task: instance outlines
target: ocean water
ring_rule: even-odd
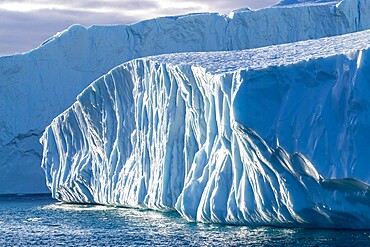
[[[0,246],[132,246],[301,246],[370,246],[370,231],[304,229],[296,228],[290,229],[267,227],[228,226],[213,224],[190,223],[181,218],[176,212],[164,213],[147,210],[132,209],[108,207],[96,205],[76,205],[64,204],[57,202],[46,195],[36,196],[0,196]]]

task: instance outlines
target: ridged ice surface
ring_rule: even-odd
[[[48,191],[44,184],[44,175],[39,166],[42,156],[42,149],[38,140],[46,126],[59,114],[72,104],[79,93],[92,81],[106,73],[112,68],[124,62],[144,56],[179,52],[203,51],[238,50],[260,47],[342,34],[370,28],[370,3],[366,0],[346,0],[337,5],[311,5],[296,7],[283,7],[259,10],[260,11],[238,10],[233,12],[228,16],[206,13],[172,17],[165,17],[141,22],[131,25],[105,26],[94,26],[87,28],[76,25],[50,39],[38,48],[29,53],[0,58],[0,193],[35,193]]]
[[[301,5],[306,4],[304,5],[315,3],[325,3],[325,4],[329,2],[330,3],[337,3],[342,1],[340,0],[281,0],[274,6],[282,6],[297,5]]]
[[[309,60],[332,56],[341,53],[347,53],[353,51],[357,51],[359,47],[366,49],[369,47],[369,31],[366,31],[343,35],[339,38],[333,37],[322,38],[318,40],[310,40],[293,43],[239,51],[219,52],[205,52],[177,53],[148,57],[147,59],[152,61],[180,66],[182,65],[205,68],[208,73],[214,74],[229,73],[238,70],[260,70],[269,67],[273,67],[298,63],[303,60]]]
[[[47,175],[47,183],[55,198],[68,202],[94,203],[161,210],[175,210],[188,220],[195,221],[239,224],[344,228],[370,228],[370,188],[368,184],[370,177],[367,161],[369,157],[368,132],[369,84],[370,30],[348,35],[250,50],[229,52],[173,54],[134,60],[120,65],[93,83],[80,94],[74,104],[54,120],[44,133],[41,140],[44,148],[42,165]]]

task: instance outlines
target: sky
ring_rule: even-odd
[[[253,9],[257,9],[269,6],[275,4],[279,0],[205,0],[201,1],[185,0],[0,0],[0,56],[9,55],[16,53],[26,52],[37,47],[44,41],[58,32],[63,30],[76,23],[86,26],[90,26],[94,24],[100,25],[117,24],[130,24],[143,20],[161,16],[184,14],[194,12],[218,12],[226,15],[235,9],[249,7]]]

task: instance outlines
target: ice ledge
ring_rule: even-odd
[[[177,53],[148,57],[144,59],[160,63],[180,66],[184,65],[205,68],[208,73],[214,74],[231,73],[238,70],[257,70],[272,66],[285,66],[291,64],[295,64],[301,61],[307,61],[313,59],[324,58],[340,54],[348,54],[350,57],[352,52],[356,52],[360,48],[366,51],[370,46],[370,30],[363,31],[334,37],[329,37],[313,40],[302,41],[294,43],[271,46],[253,49],[232,51],[208,52]]]
[[[231,57],[231,63],[237,63],[243,53],[271,55],[253,50],[210,54],[209,63],[195,52],[138,59],[122,64],[92,84],[79,95],[76,103],[53,121],[41,138],[43,146],[43,167],[47,176],[47,184],[55,198],[68,202],[94,203],[161,210],[176,210],[185,218],[193,221],[238,224],[369,229],[369,185],[357,179],[342,179],[339,173],[352,177],[362,176],[370,178],[367,162],[352,163],[347,161],[353,156],[363,161],[369,152],[361,137],[366,131],[365,125],[370,122],[366,114],[367,102],[361,99],[367,95],[369,47],[368,31],[309,43],[317,48],[315,52],[301,53],[298,60],[289,61],[295,52],[280,56],[268,66],[245,62],[255,68],[232,69],[224,68],[224,73],[207,73],[207,65],[225,62],[216,55]],[[293,51],[289,46],[305,51],[304,43],[283,46],[278,52]],[[354,43],[350,36],[366,39],[365,43]],[[277,49],[269,46],[265,51]],[[270,132],[275,139],[271,143]]]
[[[349,1],[347,0],[282,0],[273,6],[278,7],[301,7],[307,5],[331,5],[340,4],[340,2],[347,1]],[[352,0],[349,0],[350,1]]]

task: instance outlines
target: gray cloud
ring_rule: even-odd
[[[13,3],[28,4],[32,3],[33,5],[38,4],[47,6],[51,4],[55,6],[59,6],[62,8],[66,7],[69,8],[80,8],[97,9],[106,7],[115,8],[119,8],[123,10],[126,9],[149,8],[158,8],[158,1],[150,0],[142,0],[138,1],[128,0],[84,0],[80,1],[72,0],[26,0],[0,0],[0,4],[3,3]]]
[[[129,0],[131,1],[113,1],[115,0],[101,1],[96,0],[94,1],[71,1],[73,2],[75,7],[82,8],[92,8],[97,9],[106,7],[119,9],[122,11],[126,10],[145,9],[155,9],[159,8],[157,1],[145,0],[135,1]]]
[[[257,9],[273,5],[280,1],[281,0],[266,0],[262,1],[250,0],[246,0],[244,1],[246,5],[250,7],[250,8]]]
[[[234,0],[230,1],[218,0],[207,0],[200,2],[188,0],[167,0],[166,4],[161,4],[161,1],[149,0],[125,0],[121,1],[115,0],[93,0],[89,1],[61,0],[16,0],[12,1],[4,0],[0,0],[0,56],[29,51],[38,46],[54,34],[67,28],[71,25],[77,23],[86,26],[90,26],[94,24],[130,24],[142,20],[159,16],[177,15],[192,12],[213,12],[228,13],[232,10],[248,6],[258,9],[263,1],[267,5],[278,0],[267,0],[261,1],[249,0]],[[30,4],[41,8],[31,11],[23,11],[7,10],[1,7],[7,3]],[[52,4],[53,8],[48,4]]]
[[[0,56],[5,55],[9,55],[14,53],[25,52],[37,47],[44,41],[59,31],[61,31],[76,23],[86,26],[90,26],[94,24],[127,24],[139,21],[142,18],[131,16],[126,16],[113,13],[99,13],[99,16],[95,13],[69,10],[68,11],[52,10],[40,10],[38,11],[23,12],[5,11],[0,11]]]

